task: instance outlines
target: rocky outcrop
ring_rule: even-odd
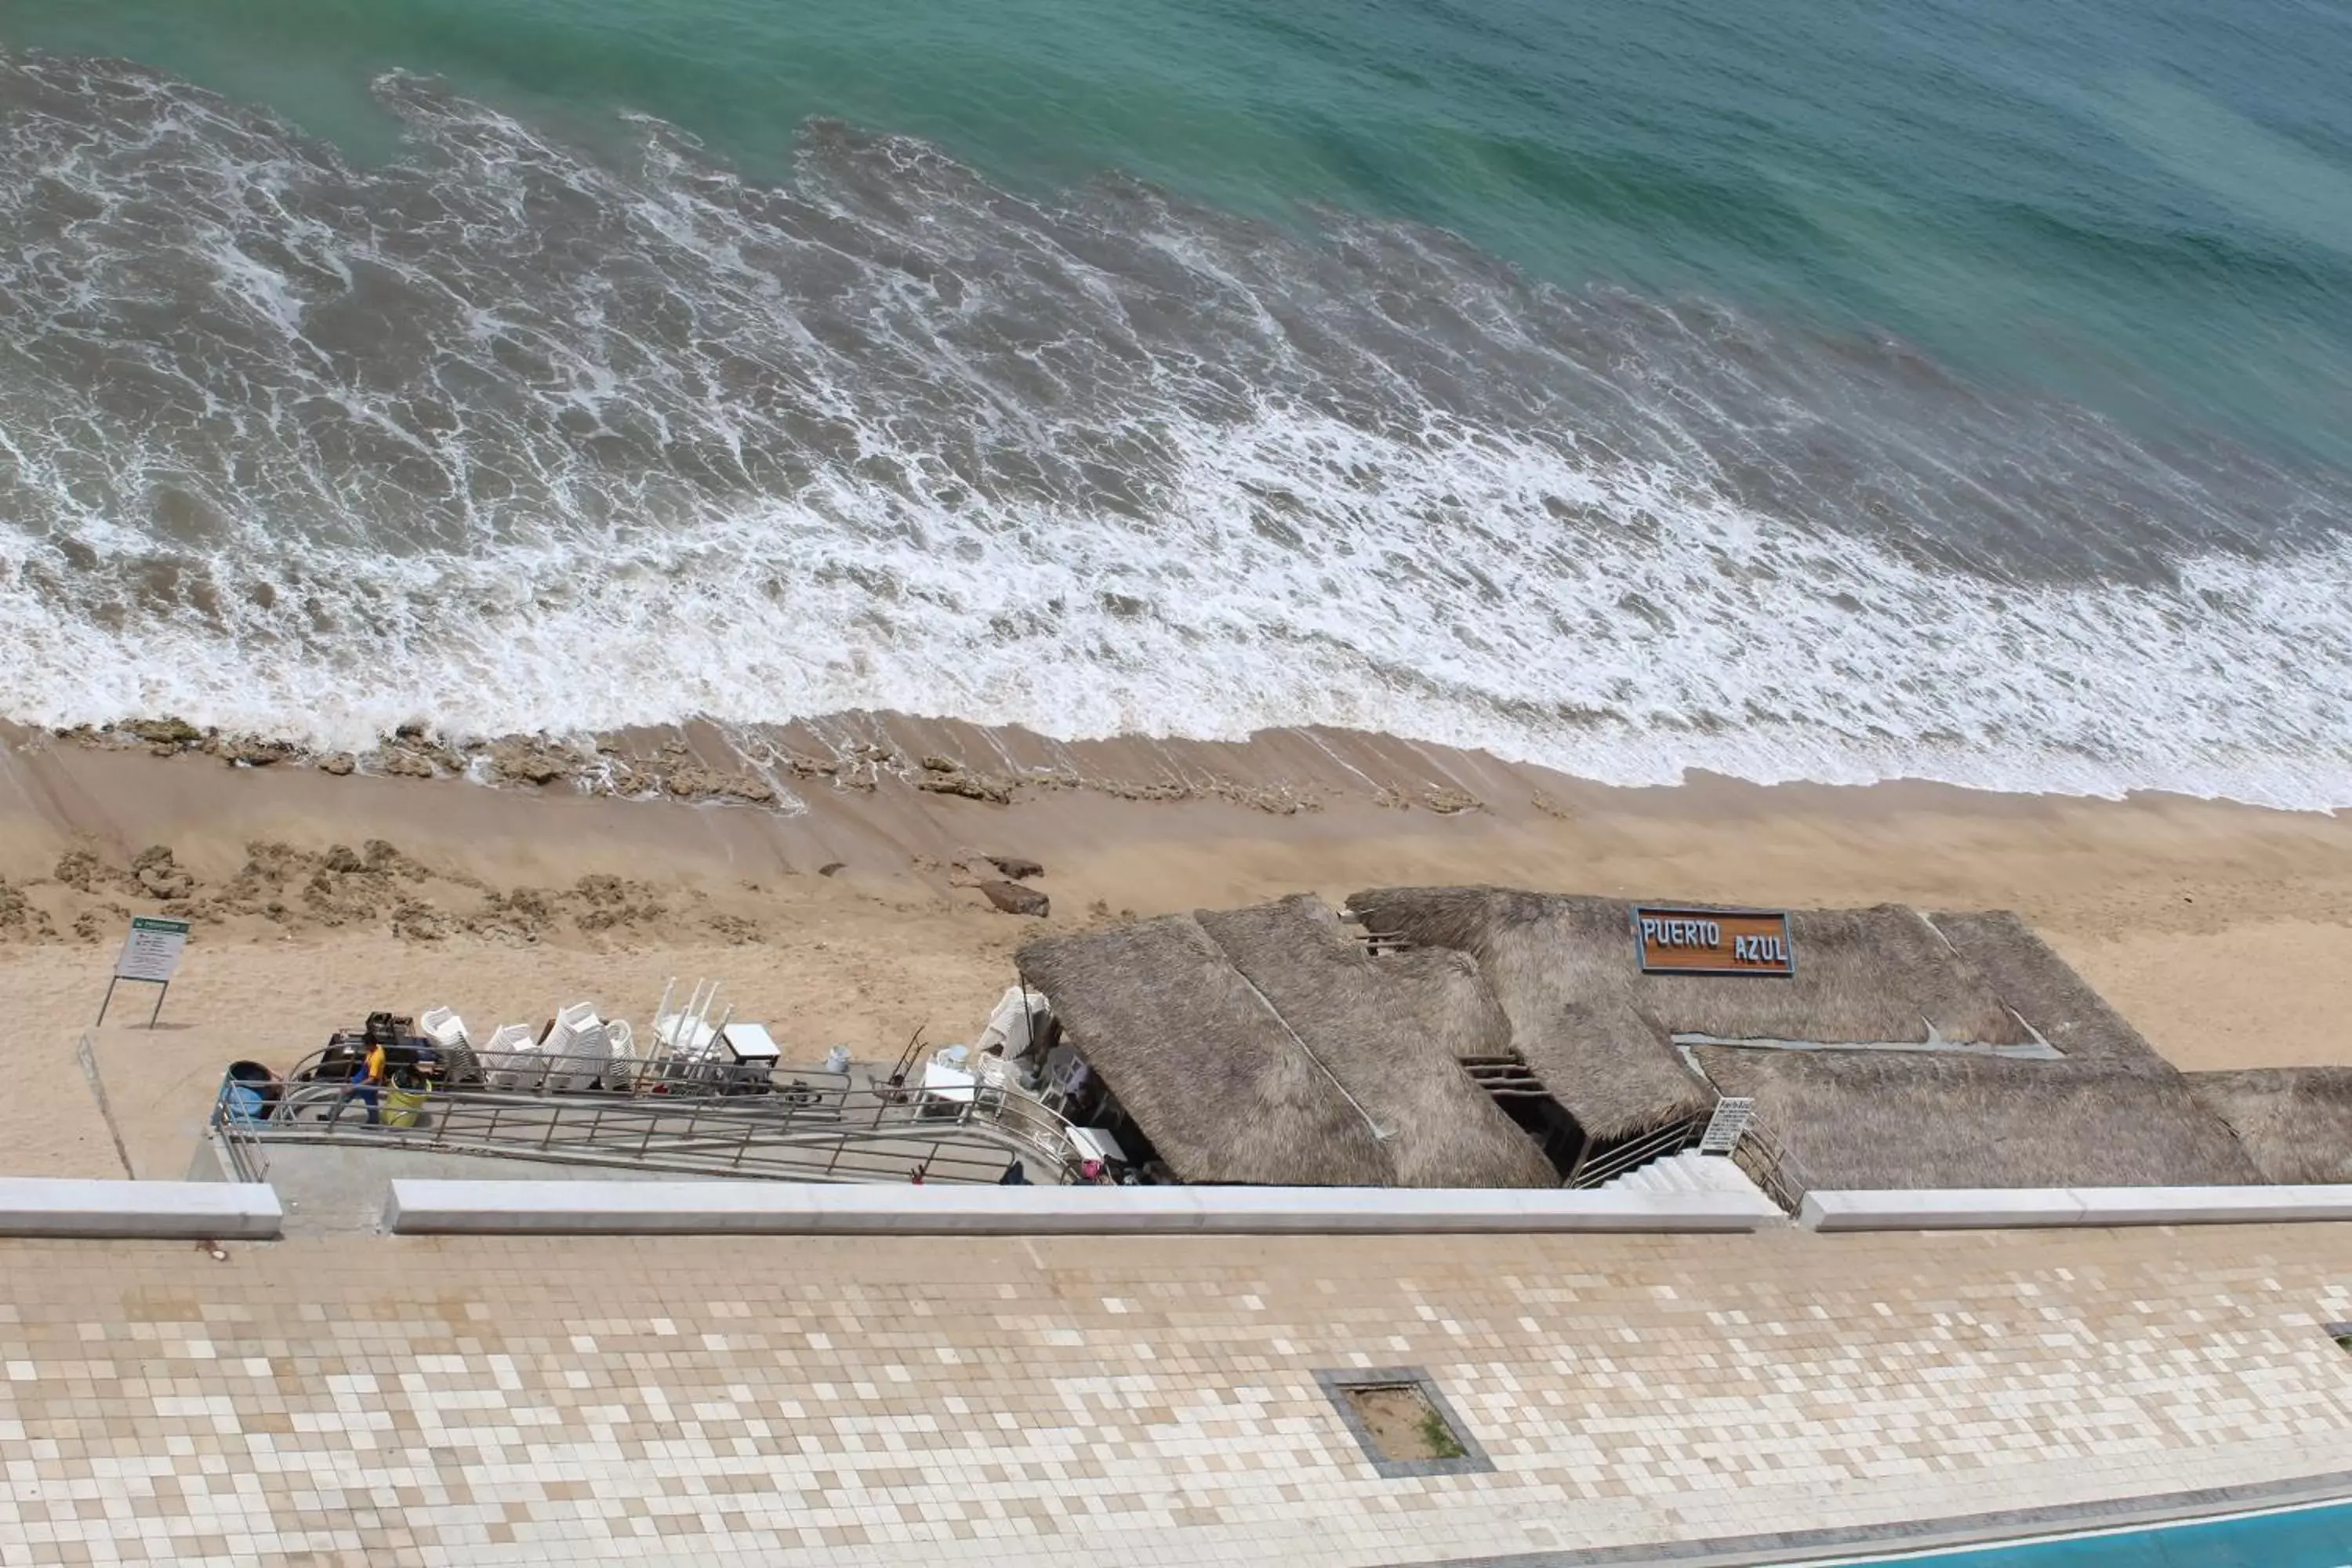
[[[691,802],[719,800],[732,800],[759,805],[772,805],[778,797],[775,789],[763,781],[747,773],[725,773],[692,762],[674,766],[659,777],[661,785],[672,797]]]
[[[187,899],[194,889],[195,879],[176,865],[173,852],[169,847],[154,846],[141,852],[131,862],[131,874],[142,894],[162,900],[178,900]]]
[[[274,765],[303,755],[302,749],[289,742],[271,741],[251,736],[218,737],[207,748],[229,765],[255,767]]]
[[[0,880],[0,940],[54,941],[57,932],[47,914],[33,905],[23,892]]]
[[[977,889],[1000,911],[1013,915],[1045,918],[1050,913],[1050,900],[1045,892],[1011,881],[996,880],[977,883]]]
[[[538,741],[511,741],[496,742],[488,750],[491,777],[502,783],[541,786],[575,779],[583,770],[583,759],[577,753]]]
[[[918,790],[1002,805],[1012,802],[1014,780],[970,769],[961,763],[940,755],[926,755],[913,782]]]

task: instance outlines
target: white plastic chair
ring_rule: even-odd
[[[633,1026],[625,1020],[609,1020],[604,1026],[609,1064],[604,1079],[606,1087],[636,1089],[647,1063],[637,1052]]]
[[[1075,1050],[1066,1044],[1057,1046],[1048,1057],[1044,1076],[1045,1085],[1039,1100],[1057,1111],[1064,1110],[1072,1097],[1081,1090],[1090,1075],[1087,1065]]]
[[[522,1087],[527,1075],[534,1074],[540,1066],[540,1047],[530,1027],[524,1025],[501,1026],[478,1055],[488,1087],[494,1089],[509,1090]]]
[[[609,1037],[592,1003],[581,1002],[562,1009],[541,1048],[548,1060],[548,1088],[558,1092],[583,1092],[596,1086],[612,1057]]]
[[[423,1013],[418,1021],[420,1032],[444,1050],[470,1044],[470,1038],[461,1016],[451,1008],[436,1007]]]

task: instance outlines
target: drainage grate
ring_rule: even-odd
[[[1386,1479],[1492,1471],[1496,1468],[1423,1368],[1408,1367],[1318,1372],[1315,1377],[1377,1474]]]

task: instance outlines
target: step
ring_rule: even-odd
[[[1325,1234],[1752,1231],[1784,1223],[1782,1212],[1759,1194],[1499,1189],[924,1186],[714,1182],[684,1183],[394,1180],[391,1183],[385,1228],[400,1234],[937,1234],[958,1235]]]
[[[280,1235],[283,1215],[276,1192],[267,1184],[58,1178],[0,1177],[0,1236],[110,1238],[266,1239]]]

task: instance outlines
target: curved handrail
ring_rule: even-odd
[[[1595,1188],[1635,1168],[1696,1144],[1704,1134],[1707,1118],[1701,1115],[1663,1127],[1610,1148],[1577,1168],[1573,1178],[1565,1184],[1579,1189]]]
[[[958,1144],[1042,1159],[1066,1181],[1077,1163],[1067,1120],[1014,1087],[982,1081],[940,1091],[860,1079],[860,1075],[785,1068],[758,1093],[700,1083],[682,1092],[637,1079],[630,1089],[567,1092],[554,1087],[551,1074],[523,1088],[431,1088],[404,1093],[386,1085],[369,1104],[351,1079],[318,1071],[331,1052],[319,1050],[303,1058],[262,1117],[238,1112],[233,1080],[225,1077],[213,1120],[234,1157],[273,1142],[341,1142],[360,1131],[373,1143],[599,1163],[790,1174],[828,1180],[871,1160],[877,1149],[914,1150],[907,1163],[926,1168],[934,1157],[973,1165],[971,1172],[942,1179],[993,1180],[1003,1163],[981,1170],[972,1158],[944,1152]]]

